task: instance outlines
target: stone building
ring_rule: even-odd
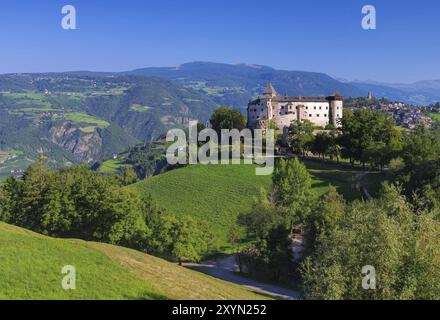
[[[340,94],[336,93],[327,97],[284,96],[278,95],[271,83],[269,83],[264,91],[263,96],[259,97],[248,104],[247,111],[248,127],[256,129],[261,128],[263,129],[268,127],[271,120],[279,131],[289,126],[293,120],[308,120],[317,126],[325,128],[329,123],[335,126],[340,126],[340,120],[343,114],[343,98]]]

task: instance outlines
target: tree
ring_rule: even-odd
[[[287,209],[290,215],[291,227],[295,223],[300,223],[305,222],[313,202],[311,187],[311,178],[305,166],[296,158],[286,160],[282,159],[277,162],[272,179],[272,187],[276,204]]]
[[[237,129],[240,131],[246,127],[246,120],[245,116],[243,116],[239,110],[231,109],[227,107],[220,107],[215,110],[211,116],[210,121],[212,127],[219,135],[222,129],[229,129],[227,130]]]
[[[306,228],[314,233],[314,246],[302,265],[302,271],[305,297],[309,299],[440,299],[440,261],[438,257],[440,253],[440,244],[438,240],[440,233],[440,222],[435,219],[431,212],[416,212],[401,193],[400,188],[392,185],[385,185],[382,197],[368,202],[356,201],[345,206],[341,212],[340,202],[332,200],[328,204],[327,212],[337,212],[338,218],[325,223],[319,223],[320,228]],[[374,266],[376,273],[376,290],[365,290],[362,286],[362,280],[365,276],[362,272],[362,268],[367,265]],[[323,221],[313,219],[311,221]]]
[[[178,259],[179,265],[184,261],[198,262],[201,258],[202,254],[206,253],[208,249],[210,241],[210,234],[205,226],[200,222],[189,216],[177,216],[170,214],[164,214],[159,216],[156,224],[152,226],[153,232],[152,239],[150,239],[150,247],[157,253]]]
[[[289,238],[290,231],[282,222],[273,226],[268,232],[268,233],[264,238],[257,242],[257,247],[261,261],[266,265],[267,270],[271,270],[266,274],[270,274],[269,279],[275,281],[283,281],[281,280],[289,281],[289,277],[292,267],[291,241]]]
[[[342,196],[337,192],[335,187],[331,186],[328,191],[318,202],[308,219],[306,226],[306,239],[307,251],[313,252],[315,248],[321,239],[329,236],[336,228],[340,220],[344,216],[345,202]]]
[[[327,148],[327,154],[330,158],[332,161],[335,157],[339,165],[339,160],[341,156],[342,151],[342,147],[339,145],[337,136],[334,130],[329,135],[329,140],[328,142],[329,144]]]
[[[440,154],[440,133],[437,129],[431,130],[421,127],[407,135],[405,141],[401,157],[405,163],[405,167],[400,173],[400,179],[404,182],[407,195],[418,193],[426,186],[430,184],[434,185],[434,179],[440,175],[440,162],[439,158]]]
[[[253,204],[252,209],[248,212],[240,214],[238,220],[239,224],[245,227],[249,236],[256,239],[255,247],[253,249],[240,253],[239,258],[240,269],[244,266],[254,276],[275,281],[288,281],[292,265],[290,231],[285,209],[276,206],[270,202],[266,194],[262,191],[259,199]]]
[[[370,109],[359,109],[353,112],[345,109],[344,116],[341,121],[341,136],[337,139],[342,147],[342,155],[350,159],[351,164],[358,160],[363,165],[370,163],[381,168],[398,155],[402,148],[402,143],[403,139],[401,131],[396,128],[393,120],[386,112],[375,112]]]
[[[119,178],[122,185],[125,186],[136,183],[138,180],[136,172],[135,172],[131,166],[123,166],[120,171]]]
[[[287,143],[292,150],[292,151],[304,156],[310,148],[312,144],[314,139],[313,132],[314,130],[313,123],[308,120],[299,121],[297,120],[293,120],[287,131],[287,135],[286,139]]]
[[[318,155],[318,157],[322,157],[322,158],[329,153],[329,149],[331,144],[331,138],[329,134],[325,132],[319,132],[315,137],[312,144],[311,148],[311,152],[314,154]]]
[[[263,239],[267,237],[271,229],[278,225],[283,223],[286,224],[286,211],[276,206],[271,202],[269,200],[264,190],[261,189],[260,196],[253,204],[251,209],[247,212],[240,213],[238,217],[238,223],[244,227],[245,227],[247,232],[250,237],[254,237],[258,239]]]

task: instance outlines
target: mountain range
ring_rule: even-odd
[[[428,104],[440,101],[440,80],[426,81],[421,81],[411,84],[391,84],[368,81],[341,81],[331,77],[327,74],[311,72],[278,70],[267,66],[242,64],[225,64],[205,62],[193,62],[174,67],[150,68],[139,69],[123,73],[146,76],[155,76],[170,80],[199,91],[203,94],[207,94],[215,103],[244,108],[250,99],[260,94],[268,82],[272,82],[279,94],[296,95],[316,95],[320,96],[329,94],[337,91],[346,97],[353,97],[366,96],[371,91],[374,96],[378,98],[386,97],[390,100],[416,104]]]

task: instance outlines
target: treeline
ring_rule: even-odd
[[[326,195],[318,199],[313,194],[311,188],[311,179],[304,165],[296,159],[278,161],[271,189],[263,193],[251,210],[240,215],[239,221],[256,240],[255,246],[240,253],[238,260],[242,271],[255,277],[292,284],[292,280],[301,281],[305,298],[310,299],[440,299],[440,207],[426,206],[427,198],[420,196],[410,201],[404,196],[400,186],[395,184],[385,184],[379,198],[371,201],[355,201],[347,204],[332,186]],[[293,255],[292,243],[295,235],[295,229],[304,229],[304,250],[299,258]],[[363,271],[365,266],[373,266],[376,274],[376,290],[365,290],[362,284],[366,275]]]
[[[78,238],[83,240],[104,242],[138,249],[149,253],[179,260],[198,261],[209,249],[211,238],[203,223],[190,217],[182,216],[177,217],[157,207],[150,197],[143,198],[134,192],[124,188],[124,182],[130,176],[104,176],[91,170],[85,166],[81,166],[52,171],[40,160],[26,170],[21,180],[10,176],[0,188],[0,220],[50,236],[66,238]]]
[[[369,109],[360,109],[353,112],[345,109],[344,116],[341,120],[341,128],[334,128],[330,126],[323,130],[315,134],[315,128],[310,121],[294,121],[288,129],[287,136],[287,143],[291,150],[301,155],[305,155],[312,153],[323,158],[326,156],[337,161],[342,157],[349,160],[353,165],[357,162],[365,167],[368,163],[373,168],[383,168],[402,151],[405,136],[401,128],[396,127],[393,119],[386,112],[375,112]]]

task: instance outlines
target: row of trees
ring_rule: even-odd
[[[142,198],[138,194],[124,187],[135,179],[137,175],[125,169],[120,176],[104,176],[91,170],[85,166],[81,166],[52,171],[47,168],[45,162],[41,160],[26,170],[22,179],[8,178],[0,188],[0,220],[44,234],[57,237],[72,238],[104,242],[125,246],[180,260],[198,261],[208,250],[211,238],[203,223],[187,216],[174,216],[157,207],[150,197]]]
[[[301,155],[312,153],[324,158],[326,156],[339,161],[340,157],[348,158],[353,165],[356,161],[364,165],[368,163],[373,167],[382,168],[398,155],[403,148],[404,140],[403,132],[395,126],[394,121],[387,113],[381,112],[377,112],[367,109],[359,109],[355,111],[346,110],[344,116],[341,120],[341,127],[337,129],[329,127],[328,130],[324,130],[315,134],[316,129],[310,121],[294,121],[288,129],[287,138],[287,142],[290,148],[295,152]]]

